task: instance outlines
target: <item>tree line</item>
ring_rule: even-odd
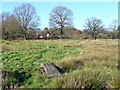
[[[2,12],[1,16],[2,18],[0,22],[0,23],[2,26],[2,39],[8,40],[23,39],[33,39],[46,38],[46,34],[48,33],[54,38],[61,38],[78,39],[88,39],[90,38],[95,39],[99,38],[108,39],[115,39],[119,38],[118,31],[119,30],[118,25],[118,21],[116,20],[113,21],[109,27],[110,28],[107,28],[103,25],[102,20],[95,17],[87,18],[84,24],[84,30],[82,30],[82,31],[75,28],[73,24],[73,12],[69,9],[63,6],[58,6],[52,9],[49,15],[50,15],[49,22],[49,28],[47,27],[44,28],[44,30],[42,30],[38,27],[40,27],[40,17],[37,15],[35,7],[30,4],[22,4],[21,6],[15,7],[12,13],[6,12]]]

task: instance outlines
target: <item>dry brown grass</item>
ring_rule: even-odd
[[[86,59],[86,63],[90,63],[90,64],[94,63],[94,64],[98,65],[102,64],[104,66],[109,65],[109,66],[113,65],[117,65],[118,59],[118,44],[117,39],[115,43],[114,41],[115,41],[114,39],[112,43],[112,40],[107,41],[97,40],[98,41],[94,40],[91,42],[87,42],[87,41],[82,43],[82,44],[85,48],[80,57],[82,59],[85,61]]]
[[[82,78],[84,83],[84,79],[88,80],[89,82],[89,78],[97,80],[99,84],[100,83],[102,82],[98,80],[101,80],[101,78],[105,78],[103,80],[105,81],[107,89],[108,88],[117,88],[118,86],[118,69],[116,67],[118,64],[118,40],[85,40],[83,41],[79,43],[78,44],[78,45],[82,45],[83,48],[82,49],[79,57],[75,57],[65,58],[60,62],[62,62],[61,66],[63,67],[67,67],[68,64],[71,65],[71,69],[73,66],[75,67],[74,61],[79,61],[83,62],[84,65],[82,69],[79,70],[78,67],[76,70],[78,71],[74,71],[75,74],[73,74],[72,71],[70,75],[75,76],[77,73],[79,77],[80,76],[81,77],[77,79],[80,80],[82,80]],[[75,81],[74,84],[70,82],[67,82],[67,84],[65,80],[65,84],[64,87],[69,87],[69,84],[75,85]],[[66,80],[68,81],[72,80],[68,78],[68,73],[64,79],[68,79]],[[101,75],[97,77],[96,75],[99,71]],[[90,76],[93,74],[93,76],[95,75],[97,79],[95,79],[95,77]],[[87,74],[83,76],[82,73]],[[75,79],[74,77],[73,79]]]
[[[107,74],[111,75],[111,79],[108,83],[107,81],[108,86],[112,88],[116,88],[118,85],[118,74],[116,66],[118,65],[118,41],[116,40],[94,40],[91,42],[86,42],[88,41],[81,43],[85,48],[84,51],[80,57],[83,61],[84,59],[85,67],[87,70],[88,68],[92,70],[90,71],[94,71],[95,69],[99,71],[100,70],[107,72],[104,74]],[[109,74],[110,73],[112,74]]]

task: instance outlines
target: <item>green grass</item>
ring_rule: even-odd
[[[117,88],[118,86],[118,71],[116,67],[118,64],[117,65],[118,55],[117,57],[118,51],[118,45],[117,40],[109,40],[111,39],[103,40],[70,40],[64,39],[66,40],[26,40],[2,41],[3,50],[1,50],[5,53],[0,53],[0,56],[2,56],[2,60],[3,70],[11,73],[9,76],[8,80],[6,80],[6,83],[14,82],[18,79],[15,75],[17,74],[19,77],[23,79],[20,83],[20,87],[23,88],[105,88],[103,87],[112,88]],[[66,72],[60,77],[47,78],[47,76],[43,74],[40,73],[40,67],[41,63],[45,63],[46,62],[51,62],[55,64],[65,70]],[[48,48],[45,46],[50,46],[55,48]]]

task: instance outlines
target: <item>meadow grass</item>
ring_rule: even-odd
[[[31,74],[30,78],[24,80],[24,82],[21,82],[21,87],[30,88],[41,88],[39,87],[46,88],[106,88],[117,88],[118,86],[118,70],[116,67],[118,64],[118,40],[116,39],[107,39],[89,40],[91,39],[85,40],[70,40],[64,39],[66,40],[22,40],[6,41],[2,41],[3,48],[3,52],[2,56],[3,60],[3,69],[7,71],[11,71],[19,70],[19,72],[23,72],[24,71]],[[59,67],[66,71],[61,77],[56,77],[48,79],[46,75],[40,74],[39,70],[41,63],[45,63],[43,62],[50,62],[54,63]],[[48,48],[45,46],[51,46],[55,48]]]

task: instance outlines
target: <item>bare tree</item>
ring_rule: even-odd
[[[20,37],[21,35],[19,31],[20,30],[22,29],[17,21],[14,16],[9,13],[2,12],[4,13],[1,14],[2,18],[2,38],[5,39],[15,39]]]
[[[92,37],[96,39],[96,35],[102,30],[104,30],[104,25],[103,27],[101,19],[97,19],[96,17],[91,17],[93,18],[88,19],[90,18],[86,19],[84,27],[85,27],[85,28],[89,33],[89,35],[90,33]]]
[[[0,14],[0,18],[2,19],[0,19],[1,21],[5,21],[11,14],[8,12],[3,12]]]
[[[111,35],[113,39],[117,38],[118,36],[118,21],[117,20],[113,20],[109,27],[110,32],[111,30]]]
[[[7,12],[2,12],[0,16],[2,18],[0,20],[3,22],[4,21],[8,18],[9,18],[10,15],[11,17],[11,13]]]
[[[22,4],[21,6],[15,7],[13,12],[15,17],[16,18],[18,22],[21,26],[23,29],[22,28],[22,33],[24,33],[25,40],[27,37],[27,32],[28,28],[35,28],[39,26],[40,24],[40,19],[37,15],[36,12],[35,7],[30,4]]]
[[[109,27],[110,30],[112,30],[116,31],[118,28],[118,21],[117,20],[113,20]]]
[[[2,39],[5,39],[7,36],[6,28],[7,24],[7,20],[10,16],[11,14],[8,12],[2,12],[0,16],[1,19],[0,20],[1,27],[0,30],[1,34],[0,35]]]
[[[55,7],[51,12],[50,15],[49,24],[51,28],[55,28],[60,29],[60,33],[62,37],[63,33],[63,29],[64,27],[68,27],[72,26],[73,22],[72,23],[72,18],[73,14],[71,10],[66,8],[67,7],[60,6]]]

